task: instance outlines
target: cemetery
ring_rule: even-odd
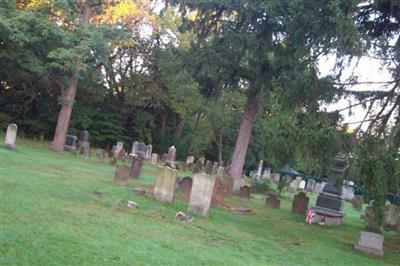
[[[400,2],[396,0],[320,0],[248,0],[244,1],[160,0],[8,0],[0,4],[0,265],[400,265]]]

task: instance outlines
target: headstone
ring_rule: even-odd
[[[4,144],[4,147],[8,149],[15,149],[15,145],[16,141],[17,133],[18,128],[16,124],[12,123],[14,124],[10,124],[7,128]]]
[[[138,179],[140,177],[141,171],[143,164],[141,157],[134,155],[133,157],[132,155],[132,160],[130,172],[130,176],[134,179]]]
[[[193,171],[191,172],[195,173],[199,173],[203,172],[203,164],[201,160],[199,159],[196,163],[193,168]]]
[[[301,192],[294,196],[294,198],[292,204],[292,212],[298,214],[306,214],[308,207],[309,199],[305,193],[303,192]]]
[[[377,256],[383,256],[383,246],[384,238],[382,235],[374,233],[363,231],[365,232],[361,232],[357,242],[354,247],[355,249],[364,253],[365,253]]]
[[[158,161],[158,154],[157,153],[153,153],[151,157],[151,162],[153,165],[157,165]]]
[[[385,207],[384,226],[385,229],[389,229],[395,231],[397,228],[398,220],[400,213],[400,207],[393,204],[387,204]]]
[[[224,165],[224,161],[222,160],[219,161],[219,166],[223,167]]]
[[[251,196],[251,194],[250,187],[246,185],[245,185],[240,188],[240,193],[239,191],[240,198],[249,200]]]
[[[276,196],[272,195],[268,195],[265,200],[266,206],[270,208],[279,209],[280,207],[280,198],[279,200]]]
[[[129,170],[129,168],[123,165],[117,167],[116,170],[115,174],[114,179],[117,184],[124,185],[128,184]]]
[[[166,159],[164,163],[164,166],[167,166],[173,169],[177,168],[176,167],[175,161],[176,155],[176,150],[174,146],[171,146],[168,150],[167,158]]]
[[[117,160],[123,161],[127,160],[126,152],[124,148],[122,148],[122,150],[121,148],[117,154]]]
[[[179,185],[179,189],[181,193],[190,194],[192,189],[193,181],[191,177],[188,176],[183,178],[178,182]]]
[[[131,154],[133,155],[137,155],[137,153],[139,142],[135,141],[134,141],[132,145]]]
[[[66,137],[66,141],[64,147],[65,150],[72,152],[76,151],[76,146],[77,138],[76,136],[67,134]]]
[[[223,178],[224,174],[224,167],[223,166],[219,166],[217,169],[217,171],[216,175],[219,177]]]
[[[78,148],[78,153],[81,154],[85,155],[85,157],[89,157],[90,155],[90,149],[89,136],[89,132],[85,130],[80,133],[78,142],[77,146]]]
[[[271,168],[267,168],[263,171],[262,178],[271,179]]]
[[[138,147],[136,152],[136,156],[137,155],[142,158],[145,159],[147,152],[147,147],[145,143],[143,142],[139,142]]]
[[[208,160],[207,159],[205,166],[205,173],[209,175],[213,174],[212,173],[212,167],[213,169],[212,162]]]
[[[204,167],[204,165],[206,161],[204,157],[200,157],[199,160],[202,164]]]
[[[318,193],[318,194],[322,192],[324,187],[325,187],[326,183],[327,182],[323,182],[319,183],[316,183],[314,189],[314,191],[312,192]]]
[[[153,146],[150,144],[146,146],[148,147],[147,148],[145,158],[147,160],[151,160]]]
[[[227,189],[226,184],[222,179],[222,178],[218,176],[215,180],[212,199],[212,204],[222,207],[224,206],[224,202],[225,198],[227,195]]]
[[[213,192],[214,190],[215,178],[216,177],[201,173],[198,173],[193,175],[193,184],[191,193],[190,198],[188,210],[194,212],[203,216],[208,216],[209,211],[212,199]]]
[[[296,193],[298,186],[298,184],[296,180],[293,180],[290,184],[290,185],[289,189],[291,193]]]
[[[302,180],[299,185],[299,189],[305,189],[306,183],[304,180]]]
[[[219,162],[214,162],[212,168],[212,173],[213,175],[217,175],[218,163]]]
[[[263,166],[264,162],[263,160],[260,160],[257,170],[256,174],[253,177],[253,181],[257,181],[257,180],[261,179],[262,175]]]
[[[97,160],[99,163],[103,163],[105,156],[105,151],[102,149],[97,149],[96,152],[96,156]]]
[[[316,179],[309,179],[306,185],[306,191],[309,192],[313,192],[315,188],[316,183],[315,180]]]
[[[354,194],[354,186],[350,185],[348,182],[344,182],[342,189],[342,193],[343,199],[349,202],[351,202],[355,195]]]
[[[352,203],[353,209],[358,211],[362,211],[363,203],[363,197],[359,195],[357,195],[352,199]]]
[[[123,142],[117,142],[114,152],[114,154],[116,154],[117,155],[120,151],[121,150],[123,149]]]
[[[154,195],[157,200],[161,202],[168,203],[174,202],[173,201],[174,197],[174,193],[176,181],[176,177],[177,171],[168,167],[157,166],[157,169],[154,190]]]
[[[188,171],[192,171],[193,169],[195,157],[193,156],[188,156],[186,162],[186,170]]]

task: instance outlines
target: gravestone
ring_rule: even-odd
[[[298,186],[298,184],[296,180],[292,180],[294,181],[291,181],[290,185],[289,190],[291,193],[296,193]]]
[[[328,182],[324,187],[321,193],[317,196],[316,206],[312,208],[316,214],[320,216],[325,218],[325,224],[330,225],[336,225],[341,224],[344,213],[342,210],[342,190],[343,180],[345,172],[348,167],[348,156],[340,153],[333,158],[332,163],[331,171],[328,177]]]
[[[64,150],[66,150],[70,152],[75,152],[76,150],[76,146],[77,138],[76,136],[67,134],[66,137],[65,145],[64,146]]]
[[[262,160],[260,160],[257,170],[256,174],[254,175],[253,176],[253,181],[258,181],[260,178],[261,180],[263,167],[264,161]]]
[[[349,202],[351,202],[355,196],[354,193],[354,186],[349,183],[351,182],[345,181],[342,188],[342,195],[343,199]]]
[[[395,231],[397,228],[398,220],[400,213],[400,207],[393,204],[387,204],[385,207],[384,226],[385,229],[389,229]]]
[[[16,124],[12,123],[14,124],[10,124],[7,128],[4,144],[4,147],[8,149],[15,149],[16,143],[17,132],[18,128]]]
[[[245,199],[250,200],[251,194],[250,187],[246,185],[245,185],[241,187],[240,190],[239,194],[241,199]]]
[[[383,246],[384,238],[382,235],[374,233],[368,232],[362,231],[364,232],[361,232],[357,242],[354,247],[355,249],[364,253],[373,255],[378,256],[383,256]]]
[[[190,194],[192,189],[193,181],[191,177],[188,176],[183,178],[178,182],[178,186],[181,193]]]
[[[216,175],[219,177],[223,178],[224,174],[224,167],[223,166],[219,166],[217,169],[217,171]]]
[[[142,158],[136,155],[133,155],[132,158],[132,160],[130,172],[130,176],[134,179],[138,179],[140,177],[141,171],[143,165]]]
[[[302,180],[299,185],[299,189],[305,189],[306,183],[304,180]]]
[[[123,163],[126,159],[127,160],[126,152],[124,148],[122,148],[117,154],[117,160],[123,161]]]
[[[301,214],[305,214],[307,211],[308,207],[309,199],[304,192],[301,192],[294,196],[294,198],[292,204],[292,213]]]
[[[188,171],[192,171],[193,169],[194,162],[195,158],[194,156],[188,156],[186,162],[186,170]]]
[[[309,192],[313,192],[315,188],[316,183],[315,179],[309,179],[306,185],[306,191]]]
[[[353,209],[358,211],[362,211],[363,203],[363,197],[359,195],[357,195],[352,199],[352,203]]]
[[[89,134],[90,133],[86,130],[83,131],[82,130],[79,136],[77,147],[78,147],[78,153],[81,154],[86,155],[84,156],[89,157],[90,151]]]
[[[157,165],[158,161],[158,154],[157,153],[153,153],[151,157],[151,162],[153,165]]]
[[[176,155],[176,150],[174,146],[171,146],[168,150],[167,158],[166,159],[164,163],[164,166],[167,166],[173,169],[177,168],[176,167],[175,161]]]
[[[176,181],[176,176],[177,172],[176,170],[169,167],[157,166],[157,169],[154,190],[154,195],[157,200],[164,203],[172,203],[174,198],[174,194]]]
[[[196,164],[194,165],[193,170],[192,172],[195,173],[199,173],[203,172],[203,164],[201,160],[199,160],[201,159],[197,160]]]
[[[205,173],[209,175],[213,174],[212,173],[212,167],[213,169],[212,162],[208,160],[207,159],[205,166]]]
[[[219,161],[219,166],[223,167],[224,165],[224,161],[222,160]]]
[[[139,144],[139,142],[135,141],[134,141],[132,145],[131,154],[133,155],[137,155],[138,148]]]
[[[279,200],[276,196],[272,195],[267,195],[265,201],[266,206],[270,208],[279,209],[280,207],[280,198]]]
[[[145,158],[147,151],[147,147],[145,143],[143,142],[139,142],[138,147],[136,152],[136,156],[137,155],[143,159]]]
[[[322,192],[324,187],[325,187],[326,183],[327,182],[323,182],[319,183],[319,182],[315,184],[314,191],[312,192],[318,193],[318,194]]]
[[[117,142],[116,146],[115,147],[114,154],[117,155],[119,154],[120,150],[124,149],[123,148],[123,142]]]
[[[212,168],[212,175],[217,175],[218,163],[219,162],[214,162]]]
[[[227,189],[226,184],[222,179],[222,178],[218,176],[215,180],[212,198],[212,204],[216,205],[220,207],[223,207],[225,198],[227,195]]]
[[[199,160],[202,164],[204,167],[204,165],[206,161],[207,160],[203,157],[200,157]]]
[[[262,178],[271,179],[271,168],[267,168],[263,171]]]
[[[97,160],[99,163],[103,163],[105,156],[105,151],[102,149],[97,149],[96,152],[96,156]]]
[[[193,175],[193,184],[191,193],[190,198],[188,210],[203,216],[208,216],[209,211],[212,199],[213,192],[214,190],[215,178],[216,177],[201,173],[198,173]]]
[[[146,146],[148,147],[147,148],[145,158],[147,160],[151,160],[153,146],[150,144]]]
[[[129,170],[129,168],[123,165],[119,166],[117,166],[114,177],[115,182],[120,185],[124,185],[128,184]]]

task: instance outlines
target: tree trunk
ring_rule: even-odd
[[[218,145],[218,162],[221,162],[222,160],[222,154],[223,138],[223,128],[221,127],[219,128]]]
[[[56,152],[61,152],[64,150],[64,146],[69,126],[73,103],[74,103],[77,87],[79,75],[82,63],[82,59],[77,59],[74,66],[67,88],[62,92],[61,97],[62,97],[61,102],[62,107],[58,117],[57,125],[52,144],[51,149]],[[90,18],[92,13],[92,6],[87,2],[86,2],[82,16],[82,26],[85,30],[89,23]]]
[[[258,92],[253,92],[248,96],[246,104],[242,118],[238,134],[234,151],[232,157],[232,161],[230,167],[230,173],[234,181],[234,185],[233,192],[238,193],[243,182],[242,174],[249,142],[251,137],[252,129],[254,122],[258,109],[258,100],[257,98],[259,94]]]

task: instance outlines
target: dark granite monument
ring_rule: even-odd
[[[66,139],[64,147],[65,150],[72,152],[76,151],[76,144],[77,138],[76,136],[67,134],[66,137]]]
[[[348,166],[348,157],[344,154],[337,154],[332,161],[331,173],[329,174],[327,183],[324,187],[322,191],[319,195],[316,202],[316,206],[312,208],[317,215],[317,221],[324,217],[326,225],[336,225],[341,224],[344,213],[342,210],[342,188],[344,175],[346,170]]]

